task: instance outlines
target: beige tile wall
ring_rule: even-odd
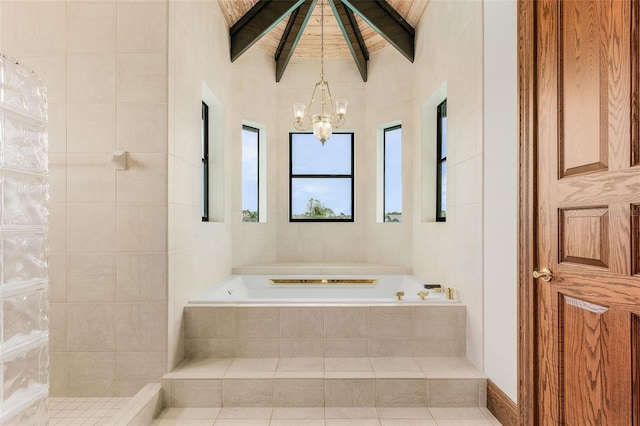
[[[479,368],[483,368],[483,251],[482,244],[483,160],[482,109],[483,89],[482,2],[431,2],[421,20],[421,25],[416,37],[416,57],[413,66],[420,72],[415,72],[411,84],[413,88],[412,121],[417,124],[413,157],[414,205],[412,250],[414,274],[428,281],[439,282],[455,288],[458,297],[467,307],[466,329],[468,358]],[[423,106],[442,84],[446,83],[448,115],[447,223],[426,222],[422,220],[422,197],[434,197],[434,189],[422,187],[422,173],[436,173],[422,164],[422,116]]]
[[[453,306],[357,307],[265,307],[204,307],[190,306],[185,309],[185,334],[186,356],[190,358],[221,357],[262,358],[302,358],[319,357],[336,358],[381,357],[465,357],[466,325],[465,306]],[[360,319],[354,329],[350,322],[354,317]]]
[[[231,199],[234,189],[230,175],[239,168],[231,159],[233,148],[231,119],[235,100],[231,92],[232,70],[228,55],[228,27],[216,1],[171,1],[168,9],[169,31],[167,35],[168,53],[171,59],[167,70],[169,110],[168,117],[168,176],[167,180],[168,212],[167,252],[169,265],[168,286],[168,364],[175,366],[184,356],[183,310],[188,301],[209,286],[231,273],[232,244],[230,218],[233,214]],[[202,223],[200,195],[201,141],[201,103],[203,99],[203,83],[213,92],[222,108],[216,108],[210,104],[210,117],[216,137],[210,140],[210,156],[223,155],[223,173],[215,169],[211,174],[224,182],[210,179],[211,188],[224,187],[224,191],[212,191],[211,211],[219,209],[224,212],[225,221]],[[145,35],[138,37],[122,37],[122,42],[132,46],[148,46],[159,49],[161,43],[151,42],[157,29],[144,26]],[[153,69],[153,64],[161,59],[161,52],[152,57],[134,59],[145,69]],[[132,111],[139,116],[160,116],[163,112],[149,109]],[[135,73],[125,78],[133,84],[138,81]],[[132,16],[143,12],[139,10],[131,10]],[[162,76],[148,75],[152,79]]]
[[[8,0],[1,3],[0,52],[16,58],[39,74],[48,88],[51,210],[50,216],[51,396],[131,396],[150,380],[158,380],[165,370],[167,343],[166,179],[167,171],[167,4],[163,2],[150,3],[103,1],[63,1],[29,2]],[[129,150],[129,170],[117,172],[110,160],[115,149]]]

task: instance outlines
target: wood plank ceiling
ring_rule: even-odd
[[[366,57],[365,60],[360,53],[359,60],[356,54],[352,53],[332,8],[329,0],[324,0],[324,58],[338,58],[353,57],[362,75],[364,81],[366,81],[366,60],[369,55],[373,55],[390,44],[385,38],[356,13],[350,11],[344,12],[341,7],[342,1],[338,0],[332,1],[344,19],[346,13],[350,13],[356,23],[364,45],[362,52]],[[295,5],[294,10],[300,7],[301,11],[310,4],[313,8],[310,18],[304,26],[296,47],[292,53],[292,57],[320,57],[321,31],[321,8],[322,0],[318,0],[314,3],[307,0],[300,5]],[[344,2],[358,7],[358,2],[366,7],[376,3],[393,8],[390,13],[397,13],[400,23],[408,24],[407,32],[417,27],[428,4],[429,0],[348,0]],[[219,4],[229,27],[233,28],[258,3],[266,0],[219,0]],[[275,58],[283,36],[287,29],[292,13],[287,13],[287,16],[265,34],[256,42],[257,46]],[[276,77],[278,82],[284,71],[285,63],[283,68],[279,68]],[[411,60],[414,58],[402,52]],[[273,0],[276,5],[278,0]],[[362,68],[364,60],[364,70]],[[353,50],[358,51],[357,47]]]

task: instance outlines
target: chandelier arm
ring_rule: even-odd
[[[335,115],[335,110],[331,94],[329,86],[330,85],[326,82],[325,82],[329,103],[331,107],[331,114],[332,116]]]
[[[312,119],[311,112],[311,108],[314,102],[317,90],[319,84],[322,84],[319,82],[315,84],[314,89],[312,93],[311,99],[309,103],[309,107],[307,110],[306,115],[308,116],[310,125],[311,125],[311,117]]]

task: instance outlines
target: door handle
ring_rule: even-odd
[[[540,278],[544,281],[547,282],[551,281],[554,277],[553,273],[548,269],[550,268],[544,267],[546,268],[542,268],[539,272],[536,270],[533,271],[533,278],[537,279]]]

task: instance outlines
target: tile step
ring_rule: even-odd
[[[486,405],[486,377],[465,358],[210,358],[186,361],[173,371],[163,376],[164,407],[254,407],[258,406],[331,407],[375,406],[380,407],[462,407]]]

